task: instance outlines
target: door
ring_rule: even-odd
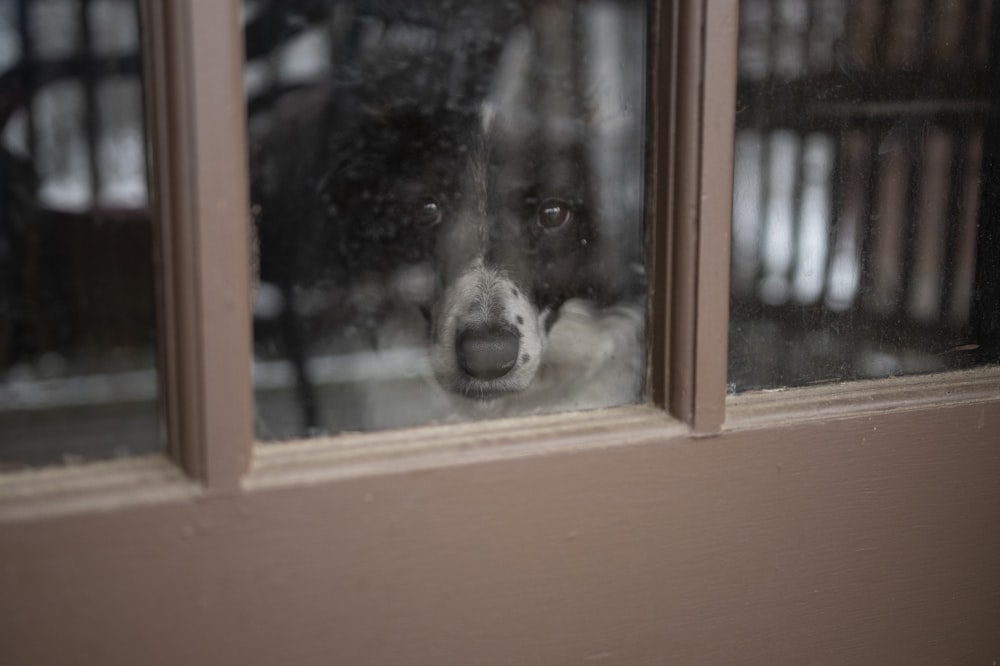
[[[250,366],[249,255],[242,37],[239,3],[181,0],[143,5],[149,122],[161,261],[159,297],[167,455],[0,475],[0,660],[9,664],[78,663],[729,663],[990,663],[1000,657],[1000,377],[995,364],[941,373],[726,395],[738,15],[737,2],[657,3],[650,15],[649,140],[650,365],[646,403],[608,409],[324,437],[275,445],[254,444]]]

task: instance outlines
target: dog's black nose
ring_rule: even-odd
[[[519,351],[519,337],[516,331],[502,326],[490,325],[465,328],[458,335],[456,348],[459,364],[463,371],[473,378],[484,380],[496,379],[505,375],[515,366]]]

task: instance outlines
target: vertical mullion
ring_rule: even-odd
[[[243,52],[238,0],[143,1],[149,122],[153,147],[153,193],[161,247],[161,320],[169,450],[188,475],[201,480],[210,489],[235,488],[248,467],[253,439],[249,294],[249,247],[245,115],[245,104],[242,84]]]
[[[674,169],[677,140],[676,126],[678,53],[677,42],[677,2],[664,2],[655,3],[652,18],[655,23],[650,57],[649,102],[650,133],[649,144],[653,147],[650,157],[649,199],[650,203],[648,243],[650,248],[648,259],[651,274],[649,311],[650,315],[650,393],[654,404],[669,409],[670,385],[672,374],[671,347],[673,343],[670,323],[673,304],[671,245],[671,208],[674,197]]]
[[[696,381],[694,395],[694,429],[699,432],[717,431],[724,421],[728,360],[728,346],[733,170],[736,76],[737,72],[738,0],[705,0],[704,66],[702,92],[702,147],[698,257],[696,344]]]
[[[696,331],[697,266],[698,180],[701,108],[699,90],[701,74],[702,3],[676,0],[676,24],[673,28],[674,37],[677,41],[674,98],[670,111],[674,114],[673,127],[673,151],[670,176],[673,182],[671,195],[670,276],[669,348],[668,353],[669,374],[667,400],[669,409],[676,417],[689,423],[694,421],[694,393],[696,355],[694,338]]]
[[[672,165],[674,185],[671,207],[672,219],[669,391],[667,404],[674,415],[690,424],[697,433],[717,432],[724,421],[728,353],[729,279],[738,20],[738,0],[704,0],[699,3],[678,1],[678,22],[674,33],[678,41],[675,113],[677,117],[674,139],[677,143]]]

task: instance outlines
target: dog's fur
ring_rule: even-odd
[[[572,348],[579,352],[580,379],[622,351],[629,361],[612,361],[628,378],[619,378],[623,388],[609,402],[636,399],[641,385],[642,276],[635,242],[625,249],[608,247],[621,239],[607,237],[608,222],[597,218],[610,213],[592,197],[592,172],[585,167],[592,122],[566,49],[546,44],[515,15],[502,38],[473,48],[466,44],[459,72],[454,47],[426,41],[413,26],[392,38],[392,27],[380,26],[378,47],[336,83],[298,97],[289,108],[273,112],[267,138],[253,142],[253,187],[262,238],[264,278],[287,284],[327,283],[342,295],[368,293],[345,317],[356,321],[363,310],[376,333],[400,306],[418,308],[426,316],[431,369],[436,380],[459,404],[487,414],[534,410],[523,402],[533,386],[535,398],[564,403],[570,390],[562,381]],[[600,308],[624,301],[630,307],[613,313]],[[559,350],[549,350],[550,336],[559,341]],[[277,150],[296,158],[274,160]],[[278,257],[269,264],[268,247]],[[575,340],[589,340],[582,350]]]

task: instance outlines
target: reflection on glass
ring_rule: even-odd
[[[931,3],[848,0],[741,0],[740,9],[739,74],[736,118],[729,377],[731,391],[937,371],[998,362],[1000,238],[996,231],[998,124],[998,34],[994,3],[964,0]]]
[[[137,4],[132,0],[33,0],[29,2],[0,1],[0,470],[145,453],[160,450],[156,371],[152,229],[147,197]]]
[[[619,405],[642,399],[644,368],[644,301],[642,153],[645,9],[639,1],[434,2],[253,2],[245,5],[252,208],[259,246],[259,276],[254,305],[258,434],[262,439]]]

